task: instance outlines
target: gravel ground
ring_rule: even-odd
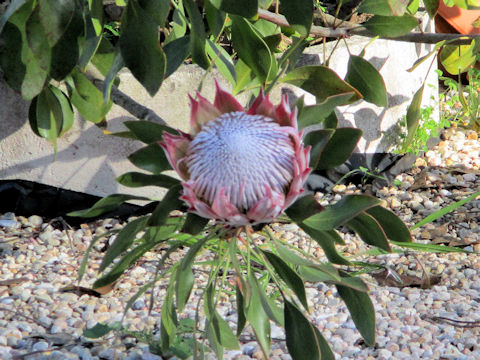
[[[157,253],[151,252],[117,284],[113,291],[100,297],[61,291],[64,287],[74,284],[82,255],[94,236],[124,225],[113,219],[98,221],[73,230],[58,230],[39,216],[26,218],[4,213],[0,219],[0,359],[162,359],[148,351],[148,346],[130,337],[120,338],[112,336],[96,341],[82,336],[83,330],[100,322],[114,322],[122,319],[124,303],[144,284],[148,282],[155,268]],[[308,284],[307,292],[312,311],[311,318],[330,343],[338,359],[480,359],[480,259],[477,254],[454,253],[440,254],[406,252],[386,255],[370,256],[365,253],[369,249],[352,234],[342,233],[348,245],[339,250],[356,259],[389,266],[400,275],[417,276],[420,284],[439,282],[429,288],[380,285],[374,277],[365,274],[377,315],[377,345],[371,348],[364,346],[343,302],[339,298],[334,287],[323,284]],[[337,185],[330,194],[317,194],[320,201],[327,203],[340,199],[342,194],[372,192],[410,226],[429,214],[480,189],[480,144],[475,133],[452,129],[445,132],[444,140],[416,161],[417,168],[396,177],[402,185],[382,188]],[[474,200],[432,224],[427,225],[412,232],[416,242],[456,245],[480,253],[480,227],[477,223],[480,200]],[[154,306],[151,316],[147,316],[149,298],[143,297],[137,300],[124,319],[125,325],[131,330],[157,329],[161,309],[158,303]],[[247,328],[239,351],[225,352],[226,359],[261,358],[261,353]],[[280,237],[305,248],[308,242],[305,234],[294,225],[273,224],[272,228]],[[291,359],[286,353],[283,331],[273,325],[271,359]],[[95,251],[82,285],[88,286],[93,282],[102,254]],[[219,304],[219,312],[234,326],[236,315],[230,298]],[[185,311],[185,316],[193,316],[195,299],[202,292],[194,290],[193,298]],[[165,293],[165,280],[157,288],[156,297],[160,299]],[[198,271],[198,287],[206,281],[206,275]],[[321,249],[315,249],[316,256],[325,259]]]

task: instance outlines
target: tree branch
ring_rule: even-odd
[[[412,32],[408,34],[394,38],[390,37],[379,37],[379,38],[397,41],[411,42],[416,43],[435,44],[443,40],[449,41],[452,44],[470,44],[472,39],[480,38],[480,35],[445,34]],[[312,25],[310,32],[311,35],[317,37],[324,37],[339,38],[348,37],[355,35],[373,38],[377,36],[369,31],[363,26],[344,21],[338,28],[332,28]],[[276,14],[266,10],[258,9],[258,17],[281,26],[290,26],[284,16]],[[326,14],[327,21],[330,25],[333,24],[333,17]]]

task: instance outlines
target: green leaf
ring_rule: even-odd
[[[206,54],[205,46],[206,36],[203,20],[197,5],[193,0],[183,0],[185,8],[189,17],[191,23],[190,44],[190,51],[194,62],[201,67],[206,70],[209,68],[210,64],[209,60]]]
[[[3,71],[3,76],[10,87],[17,91],[21,91],[22,82],[25,76],[26,71],[26,67],[22,62],[21,53],[22,55],[22,35],[20,31],[16,26],[9,22],[4,25],[3,31],[0,35],[0,41],[4,43],[4,51],[0,51],[0,67]]]
[[[391,241],[392,244],[399,246],[403,248],[407,248],[415,250],[428,252],[435,253],[449,253],[453,252],[464,253],[475,253],[458,247],[452,247],[443,245],[429,244],[418,243],[412,242],[408,243],[402,242]]]
[[[100,73],[106,77],[112,67],[116,49],[119,47],[117,41],[117,46],[115,47],[103,36],[99,45],[91,61],[94,66],[100,71]]]
[[[168,126],[163,125],[149,121],[127,121],[123,123],[135,136],[136,138],[145,143],[148,144],[163,140],[163,131],[168,132],[174,134],[178,134],[178,132],[172,128]]]
[[[60,106],[61,114],[57,115],[62,118],[60,131],[60,135],[66,132],[73,126],[74,118],[73,109],[69,99],[62,91],[54,86],[50,86],[49,88],[54,96],[55,96]]]
[[[182,260],[177,271],[176,278],[176,299],[178,312],[182,312],[186,303],[187,302],[194,284],[194,276],[192,270],[193,261],[208,239],[208,237],[205,237],[198,240],[195,244],[191,246],[189,250]]]
[[[0,34],[1,34],[4,28],[4,27],[11,16],[27,2],[26,0],[12,0],[6,10],[2,15],[0,18]],[[27,1],[29,2],[31,8],[32,3],[33,5],[33,0]]]
[[[263,305],[262,301],[263,289],[260,289],[257,281],[252,274],[248,280],[248,285],[250,289],[249,296],[246,300],[245,313],[247,319],[251,325],[257,340],[263,351],[268,354],[270,352],[271,342],[271,329],[269,319]]]
[[[349,287],[337,284],[336,287],[340,296],[344,301],[348,309],[357,328],[367,344],[370,346],[374,346],[375,342],[375,310],[368,294],[367,293],[355,290]],[[348,273],[342,272],[342,276],[349,277]]]
[[[66,30],[72,19],[76,10],[75,7],[75,2],[71,0],[38,0],[38,5],[40,12],[40,17],[46,36],[51,47],[53,47],[62,36]]]
[[[141,244],[129,251],[116,263],[113,266],[108,272],[94,282],[93,288],[100,288],[111,284],[118,280],[124,273],[125,271],[148,251],[150,250],[159,243],[154,241],[150,241]]]
[[[175,268],[172,272],[167,290],[161,310],[161,338],[162,348],[165,353],[169,350],[171,342],[176,336],[177,320],[175,308],[173,298],[175,291],[175,287],[176,271]]]
[[[365,13],[378,15],[391,16],[400,16],[404,14],[407,9],[409,2],[408,0],[388,0],[384,1],[372,0],[367,0],[363,1],[357,10],[361,13]]]
[[[303,282],[298,274],[290,267],[278,256],[271,252],[262,250],[267,259],[274,268],[279,276],[296,295],[306,310],[308,311],[308,305],[304,286]]]
[[[36,103],[36,110],[35,123],[37,131],[40,136],[49,140],[55,140],[61,132],[63,119],[60,103],[52,92],[48,86],[38,95]]]
[[[352,99],[356,98],[357,94],[353,92],[349,93],[343,93],[335,95],[328,96],[324,101],[319,104],[308,106],[304,106],[301,110],[298,115],[298,127],[301,129],[305,128],[308,126],[322,123],[334,110],[336,106],[341,106],[350,104]],[[329,126],[323,126],[326,128]]]
[[[183,36],[167,43],[163,48],[164,52],[165,52],[167,64],[166,63],[165,79],[171,75],[183,64],[185,60],[190,54],[190,36]]]
[[[440,52],[440,59],[441,63],[450,74],[455,75],[465,72],[469,68],[475,63],[476,59],[475,45],[475,41],[472,41],[472,43],[468,45],[447,45],[443,46]]]
[[[71,76],[73,81],[72,88],[71,102],[85,119],[92,122],[97,123],[103,120],[106,114],[110,109],[112,105],[111,101],[106,104],[103,101],[103,97],[101,91],[96,88],[83,73],[76,69],[72,72]]]
[[[80,10],[76,10],[68,26],[62,36],[58,40],[52,49],[52,53],[50,70],[50,74],[55,80],[60,81],[64,79],[74,68],[79,58],[79,52],[78,37],[83,34],[84,24]]]
[[[420,119],[420,110],[425,82],[420,88],[414,95],[410,104],[407,110],[406,120],[407,126],[407,137],[405,141],[403,146],[408,149],[414,138],[418,128]]]
[[[103,89],[102,94],[104,103],[108,103],[110,99],[111,90],[114,82],[118,73],[125,65],[121,52],[119,47],[116,47],[114,56],[113,61],[104,81]]]
[[[229,326],[227,322],[219,315],[215,308],[213,300],[214,296],[214,288],[212,283],[207,288],[204,293],[204,308],[206,317],[210,324],[217,343],[224,347],[228,349],[237,349],[240,347],[237,339],[232,330]]]
[[[391,211],[381,206],[375,206],[365,211],[370,215],[373,216],[380,225],[385,233],[388,239],[400,242],[411,242],[411,236],[409,230],[403,221],[396,215]]]
[[[169,188],[178,184],[179,184],[179,180],[166,175],[153,175],[136,172],[128,172],[117,177],[116,181],[122,185],[125,186],[134,188],[148,186],[157,186],[167,188]]]
[[[307,359],[312,360],[321,360],[321,352],[320,341],[317,337],[315,327],[302,313],[297,307],[284,298],[284,313],[285,321],[286,343],[288,351],[293,360],[303,360]]]
[[[245,299],[237,282],[236,289],[236,297],[237,319],[237,328],[236,335],[238,338],[241,334],[246,325],[246,321],[247,321],[245,314],[244,308],[246,307],[245,300]]]
[[[303,265],[299,266],[299,273],[305,281],[316,282],[321,282],[340,283],[341,281],[340,276],[336,270],[336,269],[332,267],[336,272],[329,271],[325,271],[325,267],[316,266],[313,264],[309,264],[307,265]],[[329,270],[331,269],[326,269]]]
[[[105,197],[96,202],[92,207],[88,209],[71,212],[67,214],[68,216],[90,218],[99,216],[105,213],[113,211],[116,209],[123,203],[130,200],[150,200],[147,198],[138,196],[123,194],[113,194]]]
[[[226,17],[226,13],[218,9],[213,6],[210,0],[204,2],[205,16],[207,20],[208,25],[211,34],[214,39],[218,38],[222,32],[224,28]]]
[[[235,67],[231,58],[224,48],[216,44],[212,41],[208,39],[207,42],[207,53],[210,58],[212,62],[218,69],[225,78],[233,85],[236,83],[236,74]]]
[[[180,200],[182,186],[180,184],[174,186],[169,189],[167,193],[164,197],[159,203],[154,211],[150,217],[148,224],[150,226],[160,226],[164,224],[167,219],[170,212],[177,209],[181,209],[183,206],[183,201]]]
[[[232,39],[233,45],[238,54],[239,58],[246,64],[259,79],[261,83],[264,83],[268,78],[272,65],[272,55],[267,45],[264,41],[253,28],[251,24],[244,18],[236,16],[232,16]]]
[[[414,16],[406,14],[402,16],[386,16],[376,15],[371,18],[364,23],[362,25],[370,31],[376,35],[386,37],[397,37],[408,34],[412,29],[419,25],[418,22]]]
[[[134,76],[152,96],[156,94],[162,83],[166,68],[166,57],[159,43],[159,39],[158,26],[149,15],[134,1],[129,1],[127,5],[126,12],[123,17],[121,36],[119,40],[120,48],[123,60]]]
[[[311,216],[322,211],[324,207],[320,205],[313,195],[309,194],[311,195],[306,195],[297,199],[286,211],[286,213],[291,219],[297,223],[299,223]]]
[[[85,329],[82,335],[88,338],[95,338],[93,339],[99,338],[107,334],[111,331],[119,329],[118,328],[118,326],[114,325],[114,326],[106,324],[101,323],[97,323],[96,325],[91,328]]]
[[[362,130],[354,128],[337,128],[331,138],[325,146],[320,154],[320,158],[318,161],[316,169],[331,169],[344,163],[350,156],[362,135]]]
[[[438,9],[440,0],[424,0],[424,4],[428,14],[432,19],[437,13]]]
[[[245,18],[251,18],[257,14],[258,4],[258,0],[245,0],[241,1],[235,0],[209,0],[216,8],[224,11],[228,13],[241,16]]]
[[[310,161],[309,166],[314,169],[316,169],[319,163],[322,158],[322,154],[324,149],[331,139],[335,132],[335,129],[319,129],[321,130],[311,131],[306,134],[304,138],[304,142],[305,146],[311,145],[310,156]]]
[[[179,230],[183,233],[191,234],[192,235],[196,235],[204,230],[209,221],[209,219],[201,217],[193,213],[188,213],[184,224],[181,230]]]
[[[306,225],[302,223],[303,224],[299,224],[304,231],[314,240],[321,246],[328,260],[333,263],[343,265],[350,265],[352,263],[338,253],[335,247],[336,242],[342,241],[341,237],[333,230],[328,231],[318,230],[312,227]]]
[[[385,233],[382,228],[372,215],[370,216],[364,212],[359,214],[355,217],[348,221],[345,225],[349,228],[356,232],[364,242],[370,245],[378,247],[388,252],[392,252],[390,245],[388,241]]]
[[[133,243],[135,239],[137,234],[141,231],[145,229],[148,220],[148,216],[143,216],[132,221],[127,224],[120,232],[115,239],[113,243],[109,247],[102,260],[99,270],[101,272],[107,268],[120,254],[128,249]]]
[[[284,14],[290,26],[302,36],[308,36],[309,34],[313,19],[313,11],[314,13],[313,2],[310,0],[284,0],[280,2],[280,12]]]
[[[174,40],[179,38],[184,37],[187,29],[187,24],[183,4],[183,0],[178,0],[178,7],[176,7],[173,13],[171,25],[171,30],[170,34],[164,43],[164,45]]]
[[[352,103],[362,98],[361,94],[356,89],[346,82],[341,79],[335,72],[327,67],[323,66],[311,65],[313,66],[305,66],[297,68],[278,80],[281,82],[286,82],[299,87],[315,95],[318,103],[323,103],[328,98],[335,95],[350,93],[348,94],[354,93],[350,98],[348,103]]]
[[[145,13],[149,15],[157,25],[163,28],[169,12],[170,10],[170,1],[166,0],[139,0],[138,2],[140,6],[145,12]]]
[[[333,205],[327,206],[325,210],[308,218],[303,221],[304,224],[318,230],[332,230],[344,224],[364,211],[372,207],[380,204],[379,200],[373,197],[365,195],[347,195]]]
[[[315,335],[316,335],[319,346],[320,347],[321,357],[322,360],[335,360],[335,356],[330,347],[327,341],[320,332],[316,326],[314,326]]]
[[[365,100],[381,107],[385,107],[388,106],[388,99],[385,84],[382,77],[375,67],[371,63],[359,56],[350,55],[347,74],[345,80],[359,90]]]
[[[162,148],[156,143],[153,143],[149,145],[138,150],[132,154],[128,156],[129,161],[133,163],[136,166],[142,169],[153,173],[158,174],[166,170],[170,170],[171,167]]]
[[[25,30],[29,48],[35,57],[39,65],[42,70],[48,73],[50,69],[51,55],[51,50],[44,31],[40,20],[40,16],[39,5],[33,11],[27,21],[25,25]]]
[[[423,219],[410,228],[410,230],[420,227],[426,224],[434,221],[440,218],[446,214],[457,209],[458,208],[480,196],[480,191],[477,191],[465,198],[442,208],[427,216]],[[395,239],[391,239],[394,240],[399,240]]]

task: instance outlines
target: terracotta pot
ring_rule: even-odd
[[[480,10],[467,10],[457,7],[458,6],[448,7],[446,6],[443,1],[439,1],[438,15],[441,17],[459,33],[462,34],[480,34],[480,29],[473,26],[474,21],[480,17]],[[437,26],[437,32],[439,30]]]

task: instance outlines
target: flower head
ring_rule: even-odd
[[[187,203],[190,211],[204,217],[222,221],[231,226],[240,226],[268,222],[273,220],[285,209],[292,204],[303,190],[304,183],[311,170],[308,166],[310,147],[304,148],[297,126],[297,109],[291,111],[284,96],[279,106],[274,106],[262,92],[246,112],[236,99],[216,82],[216,95],[213,105],[197,92],[197,101],[191,97],[191,134],[180,132],[178,136],[165,132],[161,144],[170,163],[183,180],[183,194],[180,198]]]

